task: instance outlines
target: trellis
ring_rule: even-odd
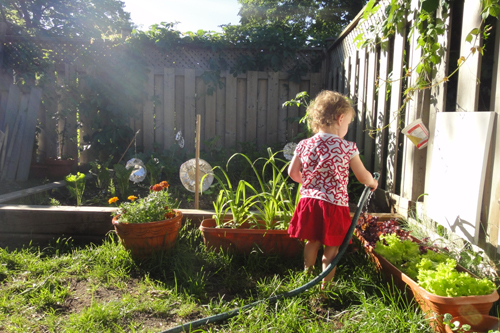
[[[252,142],[259,146],[275,146],[293,140],[299,133],[299,126],[296,119],[304,114],[305,110],[293,106],[283,107],[283,103],[302,91],[307,91],[312,97],[322,89],[324,78],[319,69],[324,65],[322,49],[306,49],[297,53],[295,57],[284,62],[281,72],[274,72],[269,66],[259,71],[249,71],[235,76],[229,69],[221,70],[219,78],[221,85],[212,81],[206,82],[203,77],[206,72],[211,70],[210,62],[223,56],[228,69],[234,66],[241,55],[250,56],[263,51],[227,47],[218,51],[201,47],[183,46],[168,51],[151,45],[141,51],[145,54],[149,72],[148,81],[146,85],[147,97],[143,105],[138,106],[139,117],[128,121],[137,135],[136,146],[148,151],[162,151],[176,144],[175,137],[180,130],[184,138],[187,155],[194,154],[195,138],[195,119],[197,114],[201,114],[201,146],[208,140],[214,141],[217,148],[235,148],[241,142]],[[55,67],[48,71],[56,80],[58,84],[63,84],[88,73],[82,65],[82,57],[113,57],[117,49],[111,49],[106,41],[87,41],[79,39],[57,38],[24,38],[0,34],[0,44],[3,49],[21,50],[26,41],[37,46],[31,55],[35,59],[46,55],[55,61]],[[95,158],[86,151],[79,151],[86,144],[67,141],[63,151],[59,151],[57,132],[62,132],[64,124],[55,122],[51,115],[60,107],[55,86],[45,86],[44,91],[44,106],[37,118],[42,129],[38,138],[40,159],[60,155],[70,155],[78,159],[79,164],[87,163]],[[5,107],[13,74],[3,72],[0,76],[0,105]],[[292,80],[289,73],[299,62],[317,71],[305,74],[298,80]],[[68,117],[65,129],[70,137],[76,137],[77,114]],[[77,115],[80,126],[79,138],[90,133],[89,120],[82,115]]]

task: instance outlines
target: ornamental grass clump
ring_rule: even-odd
[[[132,195],[128,197],[128,202],[121,203],[118,207],[118,209],[113,215],[118,217],[116,222],[123,223],[145,223],[166,220],[174,217],[178,214],[175,210],[178,206],[178,202],[170,197],[168,190],[169,185],[167,181],[163,181],[150,187],[150,193],[145,198],[139,198]],[[114,197],[108,200],[110,205],[119,201],[118,197]]]

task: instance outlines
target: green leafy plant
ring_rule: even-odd
[[[430,292],[439,296],[454,297],[476,295],[487,295],[492,293],[496,288],[495,284],[486,278],[478,279],[465,272],[458,272],[455,268],[457,264],[454,259],[447,259],[445,263],[440,263],[435,266],[428,259],[424,258],[417,266],[419,270],[417,278],[420,286]]]
[[[394,233],[381,236],[374,249],[377,253],[383,256],[394,265],[410,277],[418,282],[421,287],[429,292],[439,296],[452,297],[478,295],[486,295],[492,293],[496,288],[494,283],[487,278],[479,279],[465,272],[459,272],[455,269],[457,265],[456,261],[445,254],[429,250],[422,254],[418,243],[412,241],[407,239],[402,239]]]
[[[151,157],[145,165],[146,169],[148,173],[148,178],[150,182],[150,185],[154,185],[159,178],[162,171],[164,167],[161,163],[159,159],[152,156]]]
[[[266,229],[287,229],[292,215],[298,202],[297,197],[294,198],[292,191],[294,186],[288,182],[287,168],[290,162],[276,157],[279,152],[273,153],[272,148],[267,148],[268,157],[262,157],[258,158],[253,162],[245,155],[241,153],[236,153],[228,160],[228,164],[234,157],[239,156],[243,157],[249,164],[254,172],[256,178],[260,187],[260,191],[255,198],[256,201],[252,208],[257,209],[256,218],[264,222]],[[263,162],[261,172],[258,171],[257,165]],[[271,179],[265,179],[270,175]]]
[[[89,163],[91,167],[90,172],[96,176],[96,186],[101,189],[107,189],[110,183],[111,175],[109,168],[109,165],[112,159],[108,159],[107,161],[101,164],[99,161],[92,161]]]
[[[250,213],[250,208],[255,204],[255,200],[258,193],[251,184],[244,180],[239,180],[238,185],[234,188],[226,172],[219,166],[212,168],[214,176],[221,188],[221,189],[217,198],[213,205],[215,211],[214,218],[216,221],[218,227],[229,227],[236,228],[245,222],[254,219],[253,214]],[[222,171],[223,178],[215,173],[216,169]],[[232,215],[229,221],[225,218],[229,211]],[[247,195],[247,189],[250,189],[253,193],[253,195]],[[203,180],[206,175],[201,179]]]
[[[113,168],[115,175],[116,181],[116,185],[118,188],[121,196],[125,197],[128,195],[130,182],[129,178],[132,173],[134,169],[132,168],[127,169],[124,165],[120,164],[114,164]]]
[[[65,177],[66,185],[66,187],[69,191],[71,196],[76,199],[77,206],[80,206],[82,204],[82,200],[85,188],[86,182],[85,174],[79,172],[78,171],[76,175],[70,174]]]
[[[138,198],[132,195],[128,197],[129,202],[125,202],[120,204],[117,211],[112,214],[114,216],[118,216],[118,223],[143,223],[159,221],[175,217],[177,213],[175,210],[178,206],[177,200],[173,200],[170,195],[168,189],[169,185],[167,181],[163,181],[150,187],[150,193],[145,198]],[[115,204],[118,200],[117,196],[109,199],[109,204]]]

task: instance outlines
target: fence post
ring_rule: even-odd
[[[1,119],[5,116],[5,112],[7,103],[8,89],[9,83],[6,74],[5,69],[2,67],[4,55],[4,49],[3,45],[5,41],[6,32],[7,28],[7,24],[4,22],[0,22],[0,122],[1,124]]]

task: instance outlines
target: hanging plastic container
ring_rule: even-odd
[[[429,133],[426,127],[423,123],[421,119],[417,119],[411,123],[402,130],[402,133],[409,138],[412,143],[419,149],[426,147],[428,142],[429,137]]]

